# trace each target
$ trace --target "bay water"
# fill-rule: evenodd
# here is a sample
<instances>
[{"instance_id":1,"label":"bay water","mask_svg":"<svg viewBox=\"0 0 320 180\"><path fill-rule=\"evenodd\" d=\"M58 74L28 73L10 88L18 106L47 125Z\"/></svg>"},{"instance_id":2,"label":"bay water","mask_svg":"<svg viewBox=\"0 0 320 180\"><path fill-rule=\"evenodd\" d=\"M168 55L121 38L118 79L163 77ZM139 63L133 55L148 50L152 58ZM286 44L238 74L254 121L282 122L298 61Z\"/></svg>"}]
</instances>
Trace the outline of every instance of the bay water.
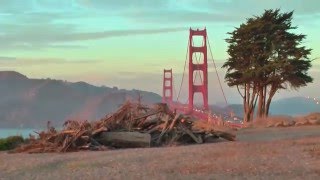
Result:
<instances>
[{"instance_id":1,"label":"bay water","mask_svg":"<svg viewBox=\"0 0 320 180\"><path fill-rule=\"evenodd\" d=\"M25 129L19 128L15 129L11 128L0 128L0 138L5 138L9 136L13 136L20 135L26 138L27 137L29 137L29 134L36 135L37 135L34 131L40 132L36 129Z\"/></svg>"}]
</instances>

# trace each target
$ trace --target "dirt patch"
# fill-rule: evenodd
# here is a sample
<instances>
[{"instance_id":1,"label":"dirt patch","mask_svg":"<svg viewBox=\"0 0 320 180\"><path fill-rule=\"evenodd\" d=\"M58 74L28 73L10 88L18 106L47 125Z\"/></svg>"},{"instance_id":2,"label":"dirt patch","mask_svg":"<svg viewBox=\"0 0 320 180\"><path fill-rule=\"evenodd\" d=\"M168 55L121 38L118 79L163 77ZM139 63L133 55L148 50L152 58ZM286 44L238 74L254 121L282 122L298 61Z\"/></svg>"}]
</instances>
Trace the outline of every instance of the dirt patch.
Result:
<instances>
[{"instance_id":1,"label":"dirt patch","mask_svg":"<svg viewBox=\"0 0 320 180\"><path fill-rule=\"evenodd\" d=\"M235 142L221 142L209 144L181 146L177 147L135 149L129 149L114 151L92 152L81 152L61 154L57 153L49 154L12 154L0 153L0 179L103 179L318 179L320 175L320 163L318 154L320 145L320 132L318 127L314 126L303 126L301 127L277 128L249 129L241 130L237 133L238 140Z\"/></svg>"}]
</instances>

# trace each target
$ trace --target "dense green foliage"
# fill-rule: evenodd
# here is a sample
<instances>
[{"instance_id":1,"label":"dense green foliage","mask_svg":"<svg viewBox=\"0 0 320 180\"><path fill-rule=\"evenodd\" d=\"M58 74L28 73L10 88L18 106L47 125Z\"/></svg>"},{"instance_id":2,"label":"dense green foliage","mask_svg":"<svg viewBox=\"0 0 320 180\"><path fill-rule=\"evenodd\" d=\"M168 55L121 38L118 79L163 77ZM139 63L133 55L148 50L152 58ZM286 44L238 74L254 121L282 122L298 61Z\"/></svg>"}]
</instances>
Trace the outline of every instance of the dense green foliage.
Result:
<instances>
[{"instance_id":1,"label":"dense green foliage","mask_svg":"<svg viewBox=\"0 0 320 180\"><path fill-rule=\"evenodd\" d=\"M4 151L13 149L17 147L19 145L25 142L24 138L21 136L8 136L10 137L0 139L0 151Z\"/></svg>"},{"instance_id":2,"label":"dense green foliage","mask_svg":"<svg viewBox=\"0 0 320 180\"><path fill-rule=\"evenodd\" d=\"M297 28L291 25L293 12L285 13L281 14L279 9L274 10L266 10L262 15L247 19L246 23L242 24L232 32L228 33L231 37L225 41L229 44L228 51L229 57L223 66L227 71L225 78L229 86L236 86L243 99L245 115L245 121L251 121L256 104L258 100L258 107L257 117L268 116L271 101L276 92L281 89L297 89L313 81L312 77L307 74L311 66L311 61L308 56L311 54L311 50L301 45L306 36L301 34L296 34L292 32Z\"/></svg>"}]
</instances>

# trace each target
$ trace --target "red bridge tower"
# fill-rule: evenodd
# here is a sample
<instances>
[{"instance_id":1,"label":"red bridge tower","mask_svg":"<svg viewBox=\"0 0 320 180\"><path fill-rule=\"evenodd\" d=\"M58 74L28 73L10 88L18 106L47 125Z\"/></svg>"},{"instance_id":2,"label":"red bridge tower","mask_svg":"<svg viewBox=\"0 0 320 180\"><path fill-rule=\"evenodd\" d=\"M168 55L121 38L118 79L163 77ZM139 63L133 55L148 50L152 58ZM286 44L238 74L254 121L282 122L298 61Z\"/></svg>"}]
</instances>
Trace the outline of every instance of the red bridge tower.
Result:
<instances>
[{"instance_id":1,"label":"red bridge tower","mask_svg":"<svg viewBox=\"0 0 320 180\"><path fill-rule=\"evenodd\" d=\"M163 80L163 91L162 102L165 103L171 104L173 101L173 82L172 69L168 70L164 69Z\"/></svg>"},{"instance_id":2,"label":"red bridge tower","mask_svg":"<svg viewBox=\"0 0 320 180\"><path fill-rule=\"evenodd\" d=\"M189 42L189 101L188 108L189 112L193 112L194 106L194 94L197 93L201 93L203 97L203 108L204 110L208 110L208 77L207 66L208 68L207 61L207 34L206 29L202 30L196 29L198 30L192 30L190 27ZM197 71L202 71L203 75L201 84L200 85L196 85L194 79L194 73ZM193 45L193 37L195 36L200 36L204 39L203 40L202 46L198 47ZM202 53L203 61L203 63L198 63L195 58L193 58L194 53Z\"/></svg>"}]
</instances>

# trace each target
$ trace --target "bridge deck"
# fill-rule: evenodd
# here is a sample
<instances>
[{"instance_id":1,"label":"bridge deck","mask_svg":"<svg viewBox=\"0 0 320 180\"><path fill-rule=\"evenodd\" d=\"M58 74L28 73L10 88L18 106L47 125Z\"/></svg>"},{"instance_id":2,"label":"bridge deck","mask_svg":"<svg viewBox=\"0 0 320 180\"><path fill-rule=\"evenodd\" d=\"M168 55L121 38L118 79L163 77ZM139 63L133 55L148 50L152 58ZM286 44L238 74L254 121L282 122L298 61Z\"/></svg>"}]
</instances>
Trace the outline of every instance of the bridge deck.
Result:
<instances>
[{"instance_id":1,"label":"bridge deck","mask_svg":"<svg viewBox=\"0 0 320 180\"><path fill-rule=\"evenodd\" d=\"M237 123L224 120L219 116L215 114L210 113L210 112L198 109L189 110L188 106L180 103L175 103L177 102L169 104L168 105L171 110L179 112L185 114L190 115L201 120L213 122L213 124L217 124L217 125L221 124L221 119L223 124L233 128L241 128L244 126L240 123Z\"/></svg>"}]
</instances>

